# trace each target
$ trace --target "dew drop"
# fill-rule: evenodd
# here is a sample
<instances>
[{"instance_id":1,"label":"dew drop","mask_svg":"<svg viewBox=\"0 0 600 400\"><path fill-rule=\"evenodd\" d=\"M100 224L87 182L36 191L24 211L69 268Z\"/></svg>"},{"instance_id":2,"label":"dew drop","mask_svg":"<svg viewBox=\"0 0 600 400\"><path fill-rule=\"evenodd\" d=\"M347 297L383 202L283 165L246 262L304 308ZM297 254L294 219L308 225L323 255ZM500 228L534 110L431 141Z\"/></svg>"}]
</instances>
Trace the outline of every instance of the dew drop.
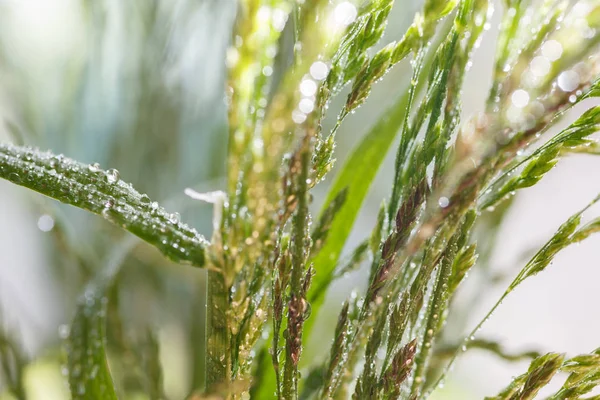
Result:
<instances>
[{"instance_id":1,"label":"dew drop","mask_svg":"<svg viewBox=\"0 0 600 400\"><path fill-rule=\"evenodd\" d=\"M37 222L37 225L39 229L43 232L48 232L52 230L54 226L54 219L49 215L45 214L41 216L40 216Z\"/></svg>"},{"instance_id":2,"label":"dew drop","mask_svg":"<svg viewBox=\"0 0 600 400\"><path fill-rule=\"evenodd\" d=\"M310 79L304 79L300 84L299 88L303 96L309 97L315 95L315 94L317 90L317 85L314 80Z\"/></svg>"},{"instance_id":3,"label":"dew drop","mask_svg":"<svg viewBox=\"0 0 600 400\"><path fill-rule=\"evenodd\" d=\"M334 11L334 21L337 26L341 27L346 26L352 23L356 18L358 13L355 5L347 1L346 1L337 5Z\"/></svg>"},{"instance_id":4,"label":"dew drop","mask_svg":"<svg viewBox=\"0 0 600 400\"><path fill-rule=\"evenodd\" d=\"M329 67L324 62L320 61L316 61L311 65L310 70L310 75L316 80L322 80L326 78L329 71Z\"/></svg>"},{"instance_id":5,"label":"dew drop","mask_svg":"<svg viewBox=\"0 0 600 400\"><path fill-rule=\"evenodd\" d=\"M269 77L273 74L273 69L272 67L267 65L268 66L263 67L262 72L264 76Z\"/></svg>"},{"instance_id":6,"label":"dew drop","mask_svg":"<svg viewBox=\"0 0 600 400\"><path fill-rule=\"evenodd\" d=\"M283 10L279 9L275 9L272 13L272 23L274 28L279 32L281 32L284 28L287 21L287 15Z\"/></svg>"},{"instance_id":7,"label":"dew drop","mask_svg":"<svg viewBox=\"0 0 600 400\"><path fill-rule=\"evenodd\" d=\"M64 340L69 338L70 332L70 326L66 324L61 324L58 328L58 333L60 338Z\"/></svg>"},{"instance_id":8,"label":"dew drop","mask_svg":"<svg viewBox=\"0 0 600 400\"><path fill-rule=\"evenodd\" d=\"M88 170L91 172L96 173L101 171L101 168L99 163L95 163L88 165Z\"/></svg>"},{"instance_id":9,"label":"dew drop","mask_svg":"<svg viewBox=\"0 0 600 400\"><path fill-rule=\"evenodd\" d=\"M238 51L235 47L231 47L226 50L226 66L230 68L235 66L238 62L240 57Z\"/></svg>"},{"instance_id":10,"label":"dew drop","mask_svg":"<svg viewBox=\"0 0 600 400\"><path fill-rule=\"evenodd\" d=\"M110 217L110 211L114 205L112 201L110 200L109 200L104 203L104 207L101 213L103 217L109 219Z\"/></svg>"},{"instance_id":11,"label":"dew drop","mask_svg":"<svg viewBox=\"0 0 600 400\"><path fill-rule=\"evenodd\" d=\"M548 40L541 46L542 55L551 61L555 61L559 59L562 55L563 50L562 46L558 41L554 40Z\"/></svg>"},{"instance_id":12,"label":"dew drop","mask_svg":"<svg viewBox=\"0 0 600 400\"><path fill-rule=\"evenodd\" d=\"M565 92L570 92L576 90L580 83L580 78L578 73L572 70L568 70L561 73L558 77L557 81L559 88Z\"/></svg>"},{"instance_id":13,"label":"dew drop","mask_svg":"<svg viewBox=\"0 0 600 400\"><path fill-rule=\"evenodd\" d=\"M142 194L140 198L140 202L145 205L150 204L151 201L148 195L144 194Z\"/></svg>"},{"instance_id":14,"label":"dew drop","mask_svg":"<svg viewBox=\"0 0 600 400\"><path fill-rule=\"evenodd\" d=\"M440 197L438 201L438 205L442 208L444 208L448 207L449 203L449 199L446 197Z\"/></svg>"},{"instance_id":15,"label":"dew drop","mask_svg":"<svg viewBox=\"0 0 600 400\"><path fill-rule=\"evenodd\" d=\"M524 108L529 102L530 97L528 92L522 89L516 89L511 96L511 101L514 106L518 108Z\"/></svg>"},{"instance_id":16,"label":"dew drop","mask_svg":"<svg viewBox=\"0 0 600 400\"><path fill-rule=\"evenodd\" d=\"M176 224L180 222L180 214L176 212L173 213L168 216L169 220L172 224Z\"/></svg>"},{"instance_id":17,"label":"dew drop","mask_svg":"<svg viewBox=\"0 0 600 400\"><path fill-rule=\"evenodd\" d=\"M549 60L545 57L541 56L537 56L531 61L530 66L531 72L535 75L539 77L543 77L549 73L551 68L551 64Z\"/></svg>"},{"instance_id":18,"label":"dew drop","mask_svg":"<svg viewBox=\"0 0 600 400\"><path fill-rule=\"evenodd\" d=\"M298 106L299 110L305 114L307 114L311 113L314 109L314 101L309 98L305 98L300 101Z\"/></svg>"},{"instance_id":19,"label":"dew drop","mask_svg":"<svg viewBox=\"0 0 600 400\"><path fill-rule=\"evenodd\" d=\"M119 180L120 176L119 171L113 168L111 169L109 169L106 173L108 182L112 184L117 182Z\"/></svg>"},{"instance_id":20,"label":"dew drop","mask_svg":"<svg viewBox=\"0 0 600 400\"><path fill-rule=\"evenodd\" d=\"M292 112L292 121L293 119L294 123L299 124L303 123L306 119L307 118L306 114L299 110L295 110L293 111Z\"/></svg>"}]
</instances>

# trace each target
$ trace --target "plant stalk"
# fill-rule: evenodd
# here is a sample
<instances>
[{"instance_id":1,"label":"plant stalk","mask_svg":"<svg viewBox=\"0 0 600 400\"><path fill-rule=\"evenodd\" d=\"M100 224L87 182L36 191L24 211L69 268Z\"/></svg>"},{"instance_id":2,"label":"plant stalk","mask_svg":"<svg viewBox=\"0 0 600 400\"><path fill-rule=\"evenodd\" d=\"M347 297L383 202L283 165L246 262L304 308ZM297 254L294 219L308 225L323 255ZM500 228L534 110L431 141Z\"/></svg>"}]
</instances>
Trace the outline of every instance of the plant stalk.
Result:
<instances>
[{"instance_id":1,"label":"plant stalk","mask_svg":"<svg viewBox=\"0 0 600 400\"><path fill-rule=\"evenodd\" d=\"M228 306L227 292L224 275L220 272L210 270L207 272L206 287L207 295L206 308L207 321L206 348L206 393L213 393L219 390L219 388L225 388L229 381L230 370L229 366L230 362L230 355L228 351L228 328L226 311Z\"/></svg>"},{"instance_id":2,"label":"plant stalk","mask_svg":"<svg viewBox=\"0 0 600 400\"><path fill-rule=\"evenodd\" d=\"M282 395L284 399L293 399L297 398L298 363L301 350L302 327L306 302L302 287L302 279L305 263L305 246L308 211L308 185L307 181L310 162L310 137L308 134L303 141L299 161L300 171L297 182L298 210L294 218L293 229L292 267L290 281L290 297L288 309L288 319L286 343L286 356L284 370Z\"/></svg>"}]
</instances>

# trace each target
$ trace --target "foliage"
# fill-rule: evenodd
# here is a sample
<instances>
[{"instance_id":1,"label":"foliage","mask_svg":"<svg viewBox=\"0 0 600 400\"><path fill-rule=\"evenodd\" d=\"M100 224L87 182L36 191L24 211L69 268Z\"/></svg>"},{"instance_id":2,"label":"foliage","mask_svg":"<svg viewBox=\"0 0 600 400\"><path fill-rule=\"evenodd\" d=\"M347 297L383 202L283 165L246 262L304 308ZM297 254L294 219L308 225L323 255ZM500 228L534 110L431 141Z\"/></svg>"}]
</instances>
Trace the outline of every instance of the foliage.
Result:
<instances>
[{"instance_id":1,"label":"foliage","mask_svg":"<svg viewBox=\"0 0 600 400\"><path fill-rule=\"evenodd\" d=\"M573 105L600 93L600 6L593 1L570 4L552 0L504 0L491 87L487 102L478 115L461 120L462 89L472 56L488 31L494 4L487 0L426 1L400 40L389 42L383 35L395 1L332 2L324 0L240 0L227 53L226 95L228 127L226 192L187 193L194 198L213 203L213 233L209 242L191 227L122 180L116 169L102 170L98 164L89 165L23 144L0 144L0 178L90 212L130 232L174 262L205 269L206 317L191 326L206 328L206 340L192 333L194 366L189 398L296 398L425 399L442 383L457 356L470 347L488 350L510 360L522 357L505 353L498 344L474 336L503 299L527 279L545 270L558 252L600 230L599 219L583 224L582 215L598 198L565 222L519 273L484 320L455 347L443 342L446 321L453 318L451 302L469 272L479 266L478 255L486 256L493 243L475 243L475 232L494 212L517 191L537 184L566 154L599 153L596 141L590 136L600 128L600 107L592 107L560 133L544 141L543 136ZM131 339L122 333L119 295L129 287L119 285L125 264L152 264L132 257L138 241L124 241L99 268L92 252L66 245L86 281L70 329L65 352L72 398L116 398L133 392L114 371L131 369L136 388L150 398L164 398L157 340L146 327L144 336ZM339 170L318 216L311 216L312 191L333 167L336 135L345 118L367 100L372 89L394 65L409 59L412 77L406 89L369 130ZM560 370L570 375L552 399L577 398L598 385L598 351L568 359L554 352L534 358L529 369L493 399L532 399ZM303 352L332 281L366 263L371 263L365 292L351 296L341 307L328 356L306 361ZM347 261L341 257L358 214L386 154L396 141L394 171L386 171L391 178L389 199L381 206L370 237L353 250ZM1 337L2 372L14 397L24 398L20 376L28 361L8 338ZM331 131L325 131L323 121L334 97L348 93ZM56 244L64 243L63 231L56 227ZM147 266L160 282L161 268ZM110 348L123 355L111 360Z\"/></svg>"}]
</instances>

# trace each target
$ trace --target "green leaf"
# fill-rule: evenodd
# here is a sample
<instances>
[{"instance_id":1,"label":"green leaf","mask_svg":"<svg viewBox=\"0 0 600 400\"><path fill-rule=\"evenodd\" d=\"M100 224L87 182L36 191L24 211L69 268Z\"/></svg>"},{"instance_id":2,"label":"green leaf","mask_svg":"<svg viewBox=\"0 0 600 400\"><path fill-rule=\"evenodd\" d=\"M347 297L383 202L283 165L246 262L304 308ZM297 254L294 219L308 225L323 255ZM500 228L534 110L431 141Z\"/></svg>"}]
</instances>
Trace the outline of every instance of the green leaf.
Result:
<instances>
[{"instance_id":1,"label":"green leaf","mask_svg":"<svg viewBox=\"0 0 600 400\"><path fill-rule=\"evenodd\" d=\"M117 399L116 393L107 360L105 344L106 338L106 331L107 295L113 287L115 279L123 263L124 258L135 244L134 237L120 244L111 255L107 267L99 273L87 286L78 303L75 316L71 324L69 336L66 344L67 358L67 363L69 374L69 384L73 399Z\"/></svg>"},{"instance_id":2,"label":"green leaf","mask_svg":"<svg viewBox=\"0 0 600 400\"><path fill-rule=\"evenodd\" d=\"M102 216L111 222L122 227L160 250L163 254L174 261L191 264L197 266L203 266L205 262L205 248L208 243L200 234L179 220L179 213L170 214L147 196L136 191L131 185L120 180L118 171L114 170L102 171L97 164L87 165L62 156L26 147L0 143L0 177L18 185L23 186L65 203L78 207Z\"/></svg>"},{"instance_id":3,"label":"green leaf","mask_svg":"<svg viewBox=\"0 0 600 400\"><path fill-rule=\"evenodd\" d=\"M104 399L109 400L117 398L106 357L105 344L106 305L107 301L104 292L105 286L95 289L87 289L77 308L77 312L71 326L71 330L67 347L68 357L69 383L73 399Z\"/></svg>"}]
</instances>

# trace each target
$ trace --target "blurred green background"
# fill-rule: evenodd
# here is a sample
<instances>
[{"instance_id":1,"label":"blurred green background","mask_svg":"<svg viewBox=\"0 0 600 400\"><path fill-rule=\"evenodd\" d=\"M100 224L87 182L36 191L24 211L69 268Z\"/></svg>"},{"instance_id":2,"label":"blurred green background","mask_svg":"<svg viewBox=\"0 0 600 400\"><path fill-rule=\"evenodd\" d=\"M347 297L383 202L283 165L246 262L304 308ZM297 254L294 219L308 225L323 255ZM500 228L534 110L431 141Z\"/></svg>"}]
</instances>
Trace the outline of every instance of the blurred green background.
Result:
<instances>
[{"instance_id":1,"label":"blurred green background","mask_svg":"<svg viewBox=\"0 0 600 400\"><path fill-rule=\"evenodd\" d=\"M117 168L125 181L182 214L182 219L209 237L212 207L184 197L183 188L192 187L199 191L223 189L226 157L225 52L230 40L236 5L234 0L148 0L142 1L0 0L0 139L52 150L87 163L99 162L104 168ZM25 375L30 399L68 399L60 364L61 336L73 313L75 302L87 281L106 264L111 252L131 238L100 218L60 204L0 181L0 331L22 345L25 357L36 360ZM111 315L118 318L108 333L111 367L133 398L144 398L144 373L129 366L138 365L146 350L158 344L167 398L180 399L201 383L203 348L203 271L172 265L149 247L139 244L128 256L119 275L119 284L111 295ZM595 280L600 277L595 249L600 242L596 238L559 256L553 269L510 298L481 334L504 342L509 348L585 352L599 346L600 324L583 304L598 302ZM518 197L507 221L491 268L509 277L523 264L523 255L543 242L558 224L600 190L597 175L598 161L588 158L569 159L539 185ZM508 364L476 351L462 360L439 398L474 399L496 391L527 364ZM384 109L402 93L409 78L409 64L399 64L374 91L369 101L343 125L338 135L337 159L341 161ZM484 39L466 79L464 111L467 115L482 109L493 61L494 27ZM390 153L365 204L348 247L367 236L382 198L389 195L393 157ZM463 301L472 301L474 293L483 293L455 329L461 333L486 310L505 286L489 286L485 277L475 276L468 280ZM366 271L356 272L338 282L329 297L330 306L321 317L316 338L328 334L340 303L352 288L364 288ZM399 39L421 5L418 1L397 1L384 41ZM304 357L321 357L329 343L309 343ZM316 189L314 206L317 211L329 183L325 182ZM331 106L326 131L344 98L344 93ZM0 380L0 399L7 398ZM492 22L497 25L499 9Z\"/></svg>"}]
</instances>

